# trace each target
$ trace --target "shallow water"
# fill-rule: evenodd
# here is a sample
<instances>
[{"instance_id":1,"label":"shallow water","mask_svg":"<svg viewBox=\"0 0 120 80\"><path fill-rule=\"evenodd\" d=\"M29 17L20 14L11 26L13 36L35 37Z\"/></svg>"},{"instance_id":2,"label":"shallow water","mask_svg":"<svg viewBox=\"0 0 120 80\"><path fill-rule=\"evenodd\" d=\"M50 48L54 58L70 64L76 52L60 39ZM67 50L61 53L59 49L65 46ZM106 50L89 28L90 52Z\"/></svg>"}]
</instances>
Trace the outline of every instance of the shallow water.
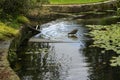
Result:
<instances>
[{"instance_id":1,"label":"shallow water","mask_svg":"<svg viewBox=\"0 0 120 80\"><path fill-rule=\"evenodd\" d=\"M42 25L42 30L41 28L42 33L39 34L34 37L35 38L43 38L53 40L69 41L73 41L77 43L48 43L50 44L46 46L46 43L35 43L29 42L29 43L25 52L24 50L25 55L21 57L22 59L18 61L16 65L19 66L19 69L15 69L17 70L17 74L20 76L21 80L120 80L120 77L118 76L120 73L120 69L118 68L114 68L109 66L109 60L111 56L110 54L101 55L101 49L95 48L90 48L85 45L88 43L85 43L90 41L86 41L87 39L84 34L87 33L87 28L86 30L85 26L78 24L74 21L58 20L56 21L55 21ZM74 29L78 28L78 32L73 36L68 37L68 33Z\"/></svg>"},{"instance_id":2,"label":"shallow water","mask_svg":"<svg viewBox=\"0 0 120 80\"><path fill-rule=\"evenodd\" d=\"M41 30L41 34L36 35L35 37L37 38L42 37L46 39L55 40L60 40L64 41L62 40L69 41L80 41L80 39L84 39L85 37L84 38L85 28L82 28L85 26L78 24L77 25L75 21L69 21L61 20L63 21L59 20L57 20L46 24L44 24L40 27L42 27ZM72 31L73 30L75 29L78 29L78 32L73 36L68 36L68 33Z\"/></svg>"}]
</instances>

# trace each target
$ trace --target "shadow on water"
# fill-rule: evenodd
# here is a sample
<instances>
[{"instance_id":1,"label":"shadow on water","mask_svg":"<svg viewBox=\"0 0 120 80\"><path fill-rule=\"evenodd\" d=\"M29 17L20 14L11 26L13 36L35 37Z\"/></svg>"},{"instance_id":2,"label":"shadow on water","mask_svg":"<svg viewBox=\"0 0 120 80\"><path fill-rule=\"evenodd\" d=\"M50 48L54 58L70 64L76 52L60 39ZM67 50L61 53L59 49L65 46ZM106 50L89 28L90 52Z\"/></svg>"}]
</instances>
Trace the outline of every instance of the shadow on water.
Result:
<instances>
[{"instance_id":1,"label":"shadow on water","mask_svg":"<svg viewBox=\"0 0 120 80\"><path fill-rule=\"evenodd\" d=\"M29 43L29 44L25 53L26 54L21 57L22 58L22 62L20 59L19 64L21 66L21 70L19 71L18 69L18 74L21 78L21 80L48 80L46 79L55 80L61 80L59 79L60 73L59 71L63 69L61 69L61 64L57 63L56 58L55 60L55 56L54 47L49 46L47 45L46 47L46 44L36 43Z\"/></svg>"},{"instance_id":2,"label":"shadow on water","mask_svg":"<svg viewBox=\"0 0 120 80\"><path fill-rule=\"evenodd\" d=\"M90 80L119 80L120 78L119 74L120 76L120 67L111 67L110 65L110 61L111 57L115 54L112 54L115 52L111 51L107 51L104 53L102 53L103 49L97 48L96 47L94 48L87 47L84 49L84 53L83 53L86 58L86 62L90 65L87 65L90 67L88 71L89 73L89 77L88 75L89 79Z\"/></svg>"},{"instance_id":3,"label":"shadow on water","mask_svg":"<svg viewBox=\"0 0 120 80\"><path fill-rule=\"evenodd\" d=\"M97 48L91 48L86 45L89 45L87 44L93 42L87 39L84 34L87 33L85 26L78 24L72 21L63 21L63 20L57 21L53 21L53 22L42 25L42 29L41 33L35 36L34 38L41 38L53 40L71 41L78 42L76 43L45 43L29 42L28 45L22 48L22 46L20 51L17 51L18 57L16 61L15 60L12 66L11 64L12 67L17 73L21 79L22 80L120 80L120 76L119 78L120 72L120 68L118 67L111 67L109 63L110 58L114 55L110 54L110 53L114 53L111 51L105 51L105 55L103 52L102 54L103 49ZM76 28L78 29L77 35L68 37L67 33ZM13 49L9 52L12 53L16 53Z\"/></svg>"}]
</instances>

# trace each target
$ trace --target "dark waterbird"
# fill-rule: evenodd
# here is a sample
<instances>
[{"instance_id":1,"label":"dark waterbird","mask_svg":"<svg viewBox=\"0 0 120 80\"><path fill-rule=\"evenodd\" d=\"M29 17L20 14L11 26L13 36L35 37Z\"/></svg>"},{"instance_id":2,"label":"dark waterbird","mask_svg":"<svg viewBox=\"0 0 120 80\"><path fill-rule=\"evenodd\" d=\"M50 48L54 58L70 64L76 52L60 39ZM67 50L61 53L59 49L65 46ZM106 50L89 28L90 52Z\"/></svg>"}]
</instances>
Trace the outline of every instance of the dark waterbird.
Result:
<instances>
[{"instance_id":1,"label":"dark waterbird","mask_svg":"<svg viewBox=\"0 0 120 80\"><path fill-rule=\"evenodd\" d=\"M68 36L71 36L76 34L78 30L79 29L75 29L71 31L68 33Z\"/></svg>"}]
</instances>

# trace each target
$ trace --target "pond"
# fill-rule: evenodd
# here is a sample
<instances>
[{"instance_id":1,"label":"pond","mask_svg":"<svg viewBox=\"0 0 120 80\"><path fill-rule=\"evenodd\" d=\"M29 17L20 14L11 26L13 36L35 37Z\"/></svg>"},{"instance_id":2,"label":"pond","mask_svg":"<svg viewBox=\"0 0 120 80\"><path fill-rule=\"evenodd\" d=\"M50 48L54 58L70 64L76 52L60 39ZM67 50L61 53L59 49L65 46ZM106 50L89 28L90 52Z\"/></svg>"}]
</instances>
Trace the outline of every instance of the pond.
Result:
<instances>
[{"instance_id":1,"label":"pond","mask_svg":"<svg viewBox=\"0 0 120 80\"><path fill-rule=\"evenodd\" d=\"M118 67L111 67L109 63L109 61L112 55L108 53L112 53L112 51L109 51L105 54L101 54L101 52L102 50L98 48L91 48L87 46L90 42L91 44L91 40L84 35L88 32L88 31L85 25L79 24L75 21L71 21L62 19L60 20L52 21L52 22L41 25L41 33L34 36L33 38L37 39L41 39L54 40L62 41L62 43L51 43L33 42L29 42L26 48L21 52L25 55L20 56L18 61L17 61L15 66L13 67L21 79L22 80L120 80L120 68ZM76 29L78 30L76 34L73 36L68 36L68 33L72 31L72 30Z\"/></svg>"}]
</instances>

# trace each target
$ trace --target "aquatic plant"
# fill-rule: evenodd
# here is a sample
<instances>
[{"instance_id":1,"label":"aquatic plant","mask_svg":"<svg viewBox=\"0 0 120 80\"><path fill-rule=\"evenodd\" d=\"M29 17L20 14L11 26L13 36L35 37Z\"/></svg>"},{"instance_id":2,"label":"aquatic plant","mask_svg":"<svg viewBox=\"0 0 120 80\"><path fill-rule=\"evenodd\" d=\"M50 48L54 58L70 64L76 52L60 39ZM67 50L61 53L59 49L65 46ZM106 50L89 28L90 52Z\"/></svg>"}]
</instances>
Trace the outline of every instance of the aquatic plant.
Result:
<instances>
[{"instance_id":1,"label":"aquatic plant","mask_svg":"<svg viewBox=\"0 0 120 80\"><path fill-rule=\"evenodd\" d=\"M116 57L112 57L112 59L110 61L112 62L111 66L118 66L116 65L120 66L120 56Z\"/></svg>"},{"instance_id":2,"label":"aquatic plant","mask_svg":"<svg viewBox=\"0 0 120 80\"><path fill-rule=\"evenodd\" d=\"M108 51L108 50L112 50L119 56L112 58L111 62L113 63L111 64L112 66L119 65L120 67L120 56L119 58L120 52L120 24L114 24L112 25L106 25L108 26L104 25L105 26L101 25L90 25L88 26L91 31L89 33L91 34L89 34L92 38L94 41L92 47L99 47L104 49Z\"/></svg>"}]
</instances>

